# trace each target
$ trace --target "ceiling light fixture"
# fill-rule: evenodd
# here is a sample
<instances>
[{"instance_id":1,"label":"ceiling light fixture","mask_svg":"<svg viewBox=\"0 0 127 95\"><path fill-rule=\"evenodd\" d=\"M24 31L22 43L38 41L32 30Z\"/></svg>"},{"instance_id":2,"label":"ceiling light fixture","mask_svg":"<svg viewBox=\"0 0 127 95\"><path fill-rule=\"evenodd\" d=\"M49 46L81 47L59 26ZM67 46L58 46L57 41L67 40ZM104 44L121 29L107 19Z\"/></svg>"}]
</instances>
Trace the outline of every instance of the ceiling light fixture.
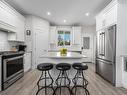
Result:
<instances>
[{"instance_id":1,"label":"ceiling light fixture","mask_svg":"<svg viewBox=\"0 0 127 95\"><path fill-rule=\"evenodd\" d=\"M47 12L48 17L50 15L52 14L49 12Z\"/></svg>"},{"instance_id":2,"label":"ceiling light fixture","mask_svg":"<svg viewBox=\"0 0 127 95\"><path fill-rule=\"evenodd\" d=\"M62 21L65 23L68 21L64 20Z\"/></svg>"},{"instance_id":3,"label":"ceiling light fixture","mask_svg":"<svg viewBox=\"0 0 127 95\"><path fill-rule=\"evenodd\" d=\"M90 15L90 14L89 12L84 15L88 16Z\"/></svg>"}]
</instances>

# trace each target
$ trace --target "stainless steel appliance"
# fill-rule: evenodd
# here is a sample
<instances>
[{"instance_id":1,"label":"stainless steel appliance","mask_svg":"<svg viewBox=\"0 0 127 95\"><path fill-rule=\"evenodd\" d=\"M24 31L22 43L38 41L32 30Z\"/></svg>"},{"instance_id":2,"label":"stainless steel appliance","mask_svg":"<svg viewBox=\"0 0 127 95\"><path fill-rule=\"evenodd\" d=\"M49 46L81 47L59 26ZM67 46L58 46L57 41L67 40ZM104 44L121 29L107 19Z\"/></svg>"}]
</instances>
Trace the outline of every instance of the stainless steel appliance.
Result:
<instances>
[{"instance_id":1,"label":"stainless steel appliance","mask_svg":"<svg viewBox=\"0 0 127 95\"><path fill-rule=\"evenodd\" d=\"M114 26L111 26L107 28L101 30L97 32L97 43L96 58L96 73L103 77L106 80L110 82L114 85L115 85L115 65L116 49L116 25L112 25Z\"/></svg>"},{"instance_id":2,"label":"stainless steel appliance","mask_svg":"<svg viewBox=\"0 0 127 95\"><path fill-rule=\"evenodd\" d=\"M17 80L23 76L24 75L23 62L23 53L15 53L5 52L7 53L3 53L2 58L2 90L6 89L8 87L12 84Z\"/></svg>"}]
</instances>

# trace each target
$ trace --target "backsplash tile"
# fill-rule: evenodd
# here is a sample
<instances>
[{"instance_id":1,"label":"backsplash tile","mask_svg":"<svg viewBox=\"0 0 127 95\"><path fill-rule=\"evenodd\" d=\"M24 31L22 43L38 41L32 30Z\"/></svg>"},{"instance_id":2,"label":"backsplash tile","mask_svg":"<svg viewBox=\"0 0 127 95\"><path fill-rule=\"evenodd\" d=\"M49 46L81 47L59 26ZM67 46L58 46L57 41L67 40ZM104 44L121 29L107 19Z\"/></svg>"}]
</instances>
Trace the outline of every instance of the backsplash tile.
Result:
<instances>
[{"instance_id":1,"label":"backsplash tile","mask_svg":"<svg viewBox=\"0 0 127 95\"><path fill-rule=\"evenodd\" d=\"M0 32L0 51L9 51L13 45L14 46L15 46L19 44L24 44L22 43L16 42L12 42L8 41L8 36L7 32L1 31Z\"/></svg>"}]
</instances>

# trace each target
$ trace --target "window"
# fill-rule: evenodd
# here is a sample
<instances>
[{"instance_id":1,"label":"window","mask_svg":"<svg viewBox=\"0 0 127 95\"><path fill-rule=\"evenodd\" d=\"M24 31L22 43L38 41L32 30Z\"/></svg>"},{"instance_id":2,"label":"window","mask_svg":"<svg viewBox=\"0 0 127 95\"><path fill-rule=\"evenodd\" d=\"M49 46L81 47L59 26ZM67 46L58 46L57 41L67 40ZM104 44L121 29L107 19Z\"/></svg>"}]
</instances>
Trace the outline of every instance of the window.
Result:
<instances>
[{"instance_id":1,"label":"window","mask_svg":"<svg viewBox=\"0 0 127 95\"><path fill-rule=\"evenodd\" d=\"M71 35L70 31L58 31L58 46L70 46L71 40L70 33Z\"/></svg>"}]
</instances>

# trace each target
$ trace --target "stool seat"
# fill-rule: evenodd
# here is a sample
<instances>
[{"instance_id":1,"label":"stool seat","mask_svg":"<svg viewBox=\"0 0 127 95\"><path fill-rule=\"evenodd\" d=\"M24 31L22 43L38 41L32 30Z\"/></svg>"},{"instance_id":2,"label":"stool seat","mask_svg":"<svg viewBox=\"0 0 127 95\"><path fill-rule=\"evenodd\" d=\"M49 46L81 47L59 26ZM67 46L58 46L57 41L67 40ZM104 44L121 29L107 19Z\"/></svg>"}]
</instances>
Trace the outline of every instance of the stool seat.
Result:
<instances>
[{"instance_id":1,"label":"stool seat","mask_svg":"<svg viewBox=\"0 0 127 95\"><path fill-rule=\"evenodd\" d=\"M78 63L73 63L72 67L77 70L87 70L88 68L88 66L84 63L82 63L78 62L80 63L76 62Z\"/></svg>"},{"instance_id":2,"label":"stool seat","mask_svg":"<svg viewBox=\"0 0 127 95\"><path fill-rule=\"evenodd\" d=\"M59 70L65 71L63 70L67 71L65 70L70 70L71 66L69 63L60 63L56 65L56 69Z\"/></svg>"},{"instance_id":3,"label":"stool seat","mask_svg":"<svg viewBox=\"0 0 127 95\"><path fill-rule=\"evenodd\" d=\"M42 63L38 65L37 68L38 70L43 71L51 70L53 68L53 64L49 63Z\"/></svg>"}]
</instances>

